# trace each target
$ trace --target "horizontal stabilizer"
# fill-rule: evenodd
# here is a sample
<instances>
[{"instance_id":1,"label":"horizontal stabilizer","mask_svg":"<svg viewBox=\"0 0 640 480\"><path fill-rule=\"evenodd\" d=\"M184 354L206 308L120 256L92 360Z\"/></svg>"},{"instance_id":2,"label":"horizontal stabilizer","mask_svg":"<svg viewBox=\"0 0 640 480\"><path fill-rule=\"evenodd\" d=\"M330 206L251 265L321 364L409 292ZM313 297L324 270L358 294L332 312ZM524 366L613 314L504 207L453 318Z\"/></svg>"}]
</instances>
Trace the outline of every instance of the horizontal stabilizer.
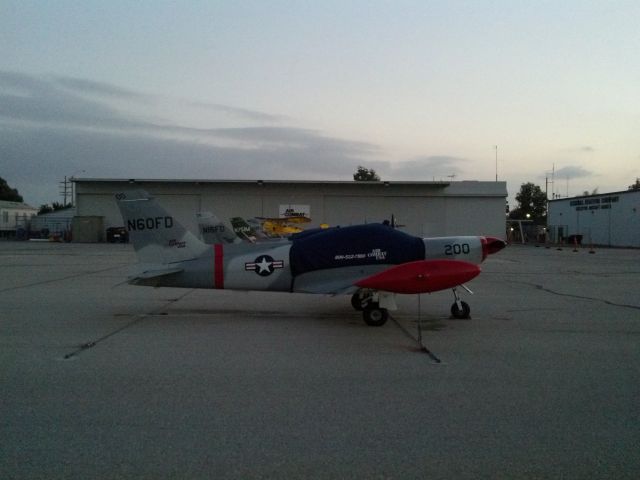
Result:
<instances>
[{"instance_id":1,"label":"horizontal stabilizer","mask_svg":"<svg viewBox=\"0 0 640 480\"><path fill-rule=\"evenodd\" d=\"M185 270L182 268L164 268L162 269L146 270L130 277L127 283L134 284L142 284L146 283L146 281L182 272Z\"/></svg>"},{"instance_id":2,"label":"horizontal stabilizer","mask_svg":"<svg viewBox=\"0 0 640 480\"><path fill-rule=\"evenodd\" d=\"M461 285L479 275L480 269L476 264L457 260L420 260L394 266L357 282L357 287L404 294L411 294L428 293L451 288Z\"/></svg>"}]
</instances>

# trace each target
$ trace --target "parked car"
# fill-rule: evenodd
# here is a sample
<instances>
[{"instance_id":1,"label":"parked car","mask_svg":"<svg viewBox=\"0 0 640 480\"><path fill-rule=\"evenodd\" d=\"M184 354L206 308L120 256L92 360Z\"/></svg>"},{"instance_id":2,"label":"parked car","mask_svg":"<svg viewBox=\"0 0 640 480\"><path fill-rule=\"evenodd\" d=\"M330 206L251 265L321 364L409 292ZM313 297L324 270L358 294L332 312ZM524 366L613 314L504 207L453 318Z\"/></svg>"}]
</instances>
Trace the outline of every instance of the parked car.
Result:
<instances>
[{"instance_id":1,"label":"parked car","mask_svg":"<svg viewBox=\"0 0 640 480\"><path fill-rule=\"evenodd\" d=\"M111 227L106 229L106 234L107 242L112 243L128 243L129 237L127 230L123 227Z\"/></svg>"}]
</instances>

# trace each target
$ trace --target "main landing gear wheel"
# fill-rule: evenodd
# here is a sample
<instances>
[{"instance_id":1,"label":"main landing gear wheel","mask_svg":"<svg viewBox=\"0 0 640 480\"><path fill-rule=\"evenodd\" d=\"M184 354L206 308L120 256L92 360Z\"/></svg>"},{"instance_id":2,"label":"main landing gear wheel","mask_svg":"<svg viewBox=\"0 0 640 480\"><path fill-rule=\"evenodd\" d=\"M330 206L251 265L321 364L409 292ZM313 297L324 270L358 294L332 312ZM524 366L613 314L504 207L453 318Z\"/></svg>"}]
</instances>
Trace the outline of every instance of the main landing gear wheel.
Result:
<instances>
[{"instance_id":1,"label":"main landing gear wheel","mask_svg":"<svg viewBox=\"0 0 640 480\"><path fill-rule=\"evenodd\" d=\"M364 308L362 304L362 299L359 292L357 292L352 295L351 299L351 303L353 308L358 311L362 311L365 309Z\"/></svg>"},{"instance_id":2,"label":"main landing gear wheel","mask_svg":"<svg viewBox=\"0 0 640 480\"><path fill-rule=\"evenodd\" d=\"M470 319L470 307L466 302L462 301L460 303L461 309L455 301L451 307L451 313L454 318L461 319Z\"/></svg>"},{"instance_id":3,"label":"main landing gear wheel","mask_svg":"<svg viewBox=\"0 0 640 480\"><path fill-rule=\"evenodd\" d=\"M363 310L363 318L365 323L370 326L381 326L385 324L388 319L388 312L386 309L375 306L371 306Z\"/></svg>"}]
</instances>

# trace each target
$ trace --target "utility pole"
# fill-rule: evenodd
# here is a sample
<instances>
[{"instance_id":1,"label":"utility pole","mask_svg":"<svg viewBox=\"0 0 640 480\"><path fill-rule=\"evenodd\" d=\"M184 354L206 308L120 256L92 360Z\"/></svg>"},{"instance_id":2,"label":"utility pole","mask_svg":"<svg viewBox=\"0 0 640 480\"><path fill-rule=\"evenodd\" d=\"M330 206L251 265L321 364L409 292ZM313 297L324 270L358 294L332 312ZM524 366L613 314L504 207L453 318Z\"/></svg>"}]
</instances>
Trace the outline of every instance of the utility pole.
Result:
<instances>
[{"instance_id":1,"label":"utility pole","mask_svg":"<svg viewBox=\"0 0 640 480\"><path fill-rule=\"evenodd\" d=\"M495 180L497 183L498 179L498 147L499 146L495 145Z\"/></svg>"},{"instance_id":2,"label":"utility pole","mask_svg":"<svg viewBox=\"0 0 640 480\"><path fill-rule=\"evenodd\" d=\"M545 195L547 201L548 199L548 175L545 175Z\"/></svg>"},{"instance_id":3,"label":"utility pole","mask_svg":"<svg viewBox=\"0 0 640 480\"><path fill-rule=\"evenodd\" d=\"M63 198L63 206L67 206L67 199L71 194L71 185L70 187L71 182L68 180L67 176L64 176L64 180L60 183L60 194Z\"/></svg>"}]
</instances>

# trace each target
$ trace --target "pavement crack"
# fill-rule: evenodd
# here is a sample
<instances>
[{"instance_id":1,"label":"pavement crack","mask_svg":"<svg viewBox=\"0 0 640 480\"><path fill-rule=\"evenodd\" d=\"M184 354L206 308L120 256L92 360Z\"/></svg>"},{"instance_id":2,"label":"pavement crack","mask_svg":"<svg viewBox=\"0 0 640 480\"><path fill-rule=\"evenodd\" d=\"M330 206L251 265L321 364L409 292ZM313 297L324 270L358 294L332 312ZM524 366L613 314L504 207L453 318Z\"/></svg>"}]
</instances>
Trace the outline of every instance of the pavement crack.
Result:
<instances>
[{"instance_id":1,"label":"pavement crack","mask_svg":"<svg viewBox=\"0 0 640 480\"><path fill-rule=\"evenodd\" d=\"M188 290L188 291L176 298L170 299L166 303L150 312L141 314L135 316L132 321L94 340L84 343L68 354L64 355L63 359L68 360L78 356L81 353L96 346L102 342L116 335L121 332L130 328L147 318L157 315L164 311L173 304L181 300L195 290Z\"/></svg>"},{"instance_id":2,"label":"pavement crack","mask_svg":"<svg viewBox=\"0 0 640 480\"><path fill-rule=\"evenodd\" d=\"M539 284L531 283L527 282L517 281L516 283L533 287L537 289L554 295L585 300L589 300L603 303L607 305L618 307L631 309L640 310L640 306L636 305L625 304L613 302L605 299L574 294L560 292L549 288Z\"/></svg>"},{"instance_id":3,"label":"pavement crack","mask_svg":"<svg viewBox=\"0 0 640 480\"><path fill-rule=\"evenodd\" d=\"M66 276L53 279L30 283L28 284L0 289L0 293L11 291L20 290L20 289L60 282L66 280L82 277L88 275L96 274L118 269L129 264L120 264L116 266L98 270L94 270Z\"/></svg>"}]
</instances>

